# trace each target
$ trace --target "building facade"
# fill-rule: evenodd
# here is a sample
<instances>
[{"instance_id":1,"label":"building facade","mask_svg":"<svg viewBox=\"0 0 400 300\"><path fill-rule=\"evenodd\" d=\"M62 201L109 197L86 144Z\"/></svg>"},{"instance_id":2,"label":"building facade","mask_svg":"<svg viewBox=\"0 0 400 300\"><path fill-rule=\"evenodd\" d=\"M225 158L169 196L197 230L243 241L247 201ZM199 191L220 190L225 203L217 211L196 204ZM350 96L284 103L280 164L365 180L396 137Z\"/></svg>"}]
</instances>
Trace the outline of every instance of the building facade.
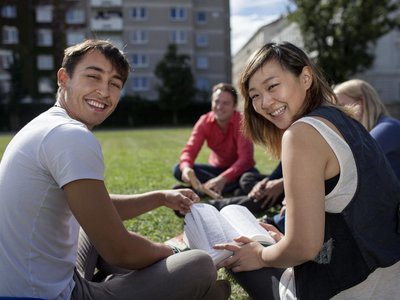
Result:
<instances>
[{"instance_id":1,"label":"building facade","mask_svg":"<svg viewBox=\"0 0 400 300\"><path fill-rule=\"evenodd\" d=\"M382 100L388 108L393 116L400 118L400 29L394 29L377 40L376 46L370 49L375 54L375 59L371 67L363 73L354 75L353 78L358 78L363 79L370 83L378 92ZM272 22L261 27L237 53L233 57L232 81L237 87L241 76L240 75L250 55L265 44L269 42L274 42L287 41L292 43L303 49L304 45L299 28L296 23L289 22L284 16Z\"/></svg>"},{"instance_id":2,"label":"building facade","mask_svg":"<svg viewBox=\"0 0 400 300\"><path fill-rule=\"evenodd\" d=\"M188 54L196 85L199 90L209 91L214 83L231 81L230 31L230 16L229 1L221 0L95 0L82 1L72 0L2 0L0 6L0 87L1 101L9 101L16 84L22 84L20 91L23 102L44 102L53 101L56 90L56 72L61 62L64 48L89 38L110 39L126 52L134 70L124 88L123 95L138 95L149 100L157 100L157 86L159 82L154 73L155 66L163 57L169 44L173 43L178 46L178 54Z\"/></svg>"}]
</instances>

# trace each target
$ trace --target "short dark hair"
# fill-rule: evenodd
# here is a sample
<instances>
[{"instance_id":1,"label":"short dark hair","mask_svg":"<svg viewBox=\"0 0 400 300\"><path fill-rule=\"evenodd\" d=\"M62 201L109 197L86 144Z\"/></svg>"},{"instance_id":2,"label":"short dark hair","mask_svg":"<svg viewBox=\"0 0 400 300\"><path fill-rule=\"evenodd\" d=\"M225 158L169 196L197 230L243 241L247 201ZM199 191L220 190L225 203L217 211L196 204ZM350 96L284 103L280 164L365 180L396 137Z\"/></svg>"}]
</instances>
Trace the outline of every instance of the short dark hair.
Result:
<instances>
[{"instance_id":1,"label":"short dark hair","mask_svg":"<svg viewBox=\"0 0 400 300\"><path fill-rule=\"evenodd\" d=\"M70 77L72 76L76 66L87 53L95 50L101 52L111 63L113 67L114 67L124 83L125 83L128 77L130 70L130 66L128 61L124 53L109 41L105 40L89 39L77 44L69 47L65 49L64 56L61 67L65 68L66 72Z\"/></svg>"},{"instance_id":2,"label":"short dark hair","mask_svg":"<svg viewBox=\"0 0 400 300\"><path fill-rule=\"evenodd\" d=\"M235 106L238 102L238 97L237 92L233 85L226 83L219 83L215 85L214 84L212 91L213 95L216 91L224 91L228 92L233 96L234 100L234 102Z\"/></svg>"}]
</instances>

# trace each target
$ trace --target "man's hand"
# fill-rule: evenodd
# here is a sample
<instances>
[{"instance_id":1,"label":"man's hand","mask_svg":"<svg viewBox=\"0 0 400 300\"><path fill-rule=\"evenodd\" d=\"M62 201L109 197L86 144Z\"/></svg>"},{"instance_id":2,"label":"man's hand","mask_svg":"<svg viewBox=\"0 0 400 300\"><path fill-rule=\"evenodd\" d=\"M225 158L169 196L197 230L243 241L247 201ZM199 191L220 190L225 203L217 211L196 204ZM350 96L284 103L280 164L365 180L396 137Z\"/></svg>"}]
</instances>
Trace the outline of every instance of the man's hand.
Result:
<instances>
[{"instance_id":1,"label":"man's hand","mask_svg":"<svg viewBox=\"0 0 400 300\"><path fill-rule=\"evenodd\" d=\"M268 208L273 206L277 201L279 196L283 193L284 189L283 182L283 178L272 180L266 178L256 184L253 188L253 190L247 195L251 198L256 202L260 202L262 209Z\"/></svg>"},{"instance_id":2,"label":"man's hand","mask_svg":"<svg viewBox=\"0 0 400 300\"><path fill-rule=\"evenodd\" d=\"M192 185L191 180L194 177L198 181L197 177L196 177L193 169L189 167L184 167L184 169L182 171L182 178L181 176L182 181L188 183Z\"/></svg>"},{"instance_id":3,"label":"man's hand","mask_svg":"<svg viewBox=\"0 0 400 300\"><path fill-rule=\"evenodd\" d=\"M164 206L177 210L181 213L184 214L188 213L190 210L191 205L195 203L200 201L200 199L196 193L189 189L178 189L176 190L168 190L164 191L165 200L164 201Z\"/></svg>"},{"instance_id":4,"label":"man's hand","mask_svg":"<svg viewBox=\"0 0 400 300\"><path fill-rule=\"evenodd\" d=\"M218 194L221 194L227 182L227 179L223 176L220 175L207 181L204 185L205 188L212 190Z\"/></svg>"}]
</instances>

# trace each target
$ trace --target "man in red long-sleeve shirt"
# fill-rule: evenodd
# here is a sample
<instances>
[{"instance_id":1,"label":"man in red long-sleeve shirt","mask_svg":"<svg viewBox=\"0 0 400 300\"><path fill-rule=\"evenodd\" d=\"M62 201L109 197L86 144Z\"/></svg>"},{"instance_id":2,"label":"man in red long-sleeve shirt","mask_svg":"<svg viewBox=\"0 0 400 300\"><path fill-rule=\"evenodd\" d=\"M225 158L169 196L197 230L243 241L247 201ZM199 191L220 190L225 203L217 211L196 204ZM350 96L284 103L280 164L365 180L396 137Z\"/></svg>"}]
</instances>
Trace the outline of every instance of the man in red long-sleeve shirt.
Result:
<instances>
[{"instance_id":1,"label":"man in red long-sleeve shirt","mask_svg":"<svg viewBox=\"0 0 400 300\"><path fill-rule=\"evenodd\" d=\"M195 125L191 135L180 156L179 163L174 168L173 174L179 181L190 183L188 174L193 170L198 179L205 187L214 191L219 194L231 192L240 186L238 183L241 175L246 172L259 172L255 167L254 152L253 143L243 136L240 129L242 116L240 112L236 111L238 101L238 97L235 89L232 85L224 83L219 83L213 87L211 111L201 116ZM196 158L202 147L205 141L211 150L208 162L210 164L203 164L195 163Z\"/></svg>"}]
</instances>

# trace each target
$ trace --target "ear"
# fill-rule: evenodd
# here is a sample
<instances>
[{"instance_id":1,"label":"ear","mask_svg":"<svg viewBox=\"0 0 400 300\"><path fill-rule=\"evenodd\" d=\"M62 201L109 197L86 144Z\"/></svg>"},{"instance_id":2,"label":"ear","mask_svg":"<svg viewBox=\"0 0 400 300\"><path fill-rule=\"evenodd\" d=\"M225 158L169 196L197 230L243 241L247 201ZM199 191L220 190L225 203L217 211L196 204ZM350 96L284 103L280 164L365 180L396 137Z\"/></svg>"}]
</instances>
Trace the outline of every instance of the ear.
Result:
<instances>
[{"instance_id":1,"label":"ear","mask_svg":"<svg viewBox=\"0 0 400 300\"><path fill-rule=\"evenodd\" d=\"M65 69L66 68L60 68L57 73L57 83L59 87L65 87L67 80L68 82L69 77Z\"/></svg>"},{"instance_id":2,"label":"ear","mask_svg":"<svg viewBox=\"0 0 400 300\"><path fill-rule=\"evenodd\" d=\"M313 80L313 76L312 72L311 67L307 66L304 66L301 74L301 78L302 82L307 90L311 87Z\"/></svg>"}]
</instances>

